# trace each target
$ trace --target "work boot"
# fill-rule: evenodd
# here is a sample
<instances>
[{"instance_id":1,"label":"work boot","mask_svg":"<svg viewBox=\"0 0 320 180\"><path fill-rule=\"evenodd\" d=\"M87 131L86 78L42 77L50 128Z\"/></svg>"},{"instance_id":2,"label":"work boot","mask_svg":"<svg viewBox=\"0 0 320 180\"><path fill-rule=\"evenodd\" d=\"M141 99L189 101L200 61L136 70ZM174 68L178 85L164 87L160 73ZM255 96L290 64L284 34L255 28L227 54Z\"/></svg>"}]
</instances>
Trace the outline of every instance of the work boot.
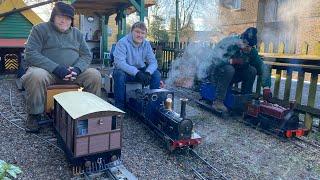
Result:
<instances>
[{"instance_id":1,"label":"work boot","mask_svg":"<svg viewBox=\"0 0 320 180\"><path fill-rule=\"evenodd\" d=\"M228 110L222 101L218 100L217 100L213 102L212 107L215 111L223 113L227 112Z\"/></svg>"},{"instance_id":2,"label":"work boot","mask_svg":"<svg viewBox=\"0 0 320 180\"><path fill-rule=\"evenodd\" d=\"M31 133L35 133L39 132L38 118L39 120L41 117L41 115L37 114L36 115L32 114L29 114L27 119L26 128L26 132Z\"/></svg>"}]
</instances>

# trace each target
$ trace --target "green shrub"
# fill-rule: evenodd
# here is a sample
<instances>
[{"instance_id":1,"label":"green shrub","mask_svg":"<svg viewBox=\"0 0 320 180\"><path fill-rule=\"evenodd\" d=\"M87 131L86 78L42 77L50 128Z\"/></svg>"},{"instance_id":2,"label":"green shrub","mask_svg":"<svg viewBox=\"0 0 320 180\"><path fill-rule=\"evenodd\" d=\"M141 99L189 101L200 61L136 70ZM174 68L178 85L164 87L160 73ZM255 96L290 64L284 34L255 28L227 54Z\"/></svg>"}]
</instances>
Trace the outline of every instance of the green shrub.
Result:
<instances>
[{"instance_id":1,"label":"green shrub","mask_svg":"<svg viewBox=\"0 0 320 180\"><path fill-rule=\"evenodd\" d=\"M21 173L22 173L21 169L18 167L11 164L4 162L6 161L0 160L0 180L10 180L10 178L17 178L17 175Z\"/></svg>"}]
</instances>

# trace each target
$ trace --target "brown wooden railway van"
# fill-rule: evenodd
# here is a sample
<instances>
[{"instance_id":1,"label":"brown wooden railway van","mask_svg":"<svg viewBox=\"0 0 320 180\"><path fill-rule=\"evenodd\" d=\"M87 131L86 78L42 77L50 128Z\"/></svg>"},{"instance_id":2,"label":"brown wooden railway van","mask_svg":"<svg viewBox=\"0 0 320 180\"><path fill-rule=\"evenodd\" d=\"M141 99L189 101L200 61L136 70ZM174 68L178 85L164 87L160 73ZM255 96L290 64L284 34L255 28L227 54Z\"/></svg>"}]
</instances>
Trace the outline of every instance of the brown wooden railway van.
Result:
<instances>
[{"instance_id":1,"label":"brown wooden railway van","mask_svg":"<svg viewBox=\"0 0 320 180\"><path fill-rule=\"evenodd\" d=\"M122 120L124 112L93 94L87 92L71 91L58 94L54 96L54 127L57 133L58 137L62 142L68 156L73 158L93 156L93 155L97 157L96 154L110 152L117 150L121 150L122 142Z\"/></svg>"},{"instance_id":2,"label":"brown wooden railway van","mask_svg":"<svg viewBox=\"0 0 320 180\"><path fill-rule=\"evenodd\" d=\"M45 110L46 113L50 113L52 112L54 107L53 105L54 101L53 96L60 93L70 91L79 91L77 90L81 87L79 85L73 84L65 84L67 85L60 84L62 85L57 84L55 85L51 85L47 87L46 95Z\"/></svg>"}]
</instances>

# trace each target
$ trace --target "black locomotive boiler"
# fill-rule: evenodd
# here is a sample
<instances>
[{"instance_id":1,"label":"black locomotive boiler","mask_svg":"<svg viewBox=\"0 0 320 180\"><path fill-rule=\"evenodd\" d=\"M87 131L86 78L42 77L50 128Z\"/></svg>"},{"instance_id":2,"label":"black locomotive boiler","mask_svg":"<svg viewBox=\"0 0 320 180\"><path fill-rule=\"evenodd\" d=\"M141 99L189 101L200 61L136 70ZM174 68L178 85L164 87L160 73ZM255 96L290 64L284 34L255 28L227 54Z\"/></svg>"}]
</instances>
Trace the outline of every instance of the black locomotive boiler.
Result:
<instances>
[{"instance_id":1,"label":"black locomotive boiler","mask_svg":"<svg viewBox=\"0 0 320 180\"><path fill-rule=\"evenodd\" d=\"M126 93L126 107L140 116L141 116L144 122L151 127L152 130L163 139L164 139L167 145L168 150L172 151L176 149L187 147L193 148L201 143L201 138L198 134L193 131L193 123L191 119L186 118L186 114L185 110L186 106L186 99L181 99L181 114L176 113L173 109L174 92L164 89L149 89L145 88L143 89L137 89L131 90Z\"/></svg>"}]
</instances>

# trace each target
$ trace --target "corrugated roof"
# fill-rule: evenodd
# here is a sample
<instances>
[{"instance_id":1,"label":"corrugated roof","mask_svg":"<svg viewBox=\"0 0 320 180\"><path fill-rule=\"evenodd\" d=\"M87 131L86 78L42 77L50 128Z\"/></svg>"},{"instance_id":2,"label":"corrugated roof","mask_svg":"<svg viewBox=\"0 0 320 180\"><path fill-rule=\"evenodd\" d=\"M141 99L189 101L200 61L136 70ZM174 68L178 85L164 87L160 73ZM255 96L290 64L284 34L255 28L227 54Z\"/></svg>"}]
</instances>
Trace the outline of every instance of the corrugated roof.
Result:
<instances>
[{"instance_id":1,"label":"corrugated roof","mask_svg":"<svg viewBox=\"0 0 320 180\"><path fill-rule=\"evenodd\" d=\"M70 92L66 92L55 95L54 98L67 112L73 119L77 119L84 116L91 115L97 113L102 113L110 115L117 115L126 113L112 105L99 97L91 93L86 92L72 91Z\"/></svg>"},{"instance_id":2,"label":"corrugated roof","mask_svg":"<svg viewBox=\"0 0 320 180\"><path fill-rule=\"evenodd\" d=\"M17 9L28 6L24 3L24 1L22 0L5 0L4 2L0 4L0 12L3 13L8 12L14 9ZM21 14L34 25L38 24L42 22L43 22L41 18L33 11L31 10L33 9L27 9L29 10L22 11ZM0 21L4 19L1 16Z\"/></svg>"},{"instance_id":3,"label":"corrugated roof","mask_svg":"<svg viewBox=\"0 0 320 180\"><path fill-rule=\"evenodd\" d=\"M129 8L130 13L134 12L131 2L128 0L72 0L72 5L74 6L78 13L83 14L93 14L95 13L109 15L115 14L120 8L125 8L123 9ZM145 0L145 7L149 7L155 4L155 0Z\"/></svg>"}]
</instances>

